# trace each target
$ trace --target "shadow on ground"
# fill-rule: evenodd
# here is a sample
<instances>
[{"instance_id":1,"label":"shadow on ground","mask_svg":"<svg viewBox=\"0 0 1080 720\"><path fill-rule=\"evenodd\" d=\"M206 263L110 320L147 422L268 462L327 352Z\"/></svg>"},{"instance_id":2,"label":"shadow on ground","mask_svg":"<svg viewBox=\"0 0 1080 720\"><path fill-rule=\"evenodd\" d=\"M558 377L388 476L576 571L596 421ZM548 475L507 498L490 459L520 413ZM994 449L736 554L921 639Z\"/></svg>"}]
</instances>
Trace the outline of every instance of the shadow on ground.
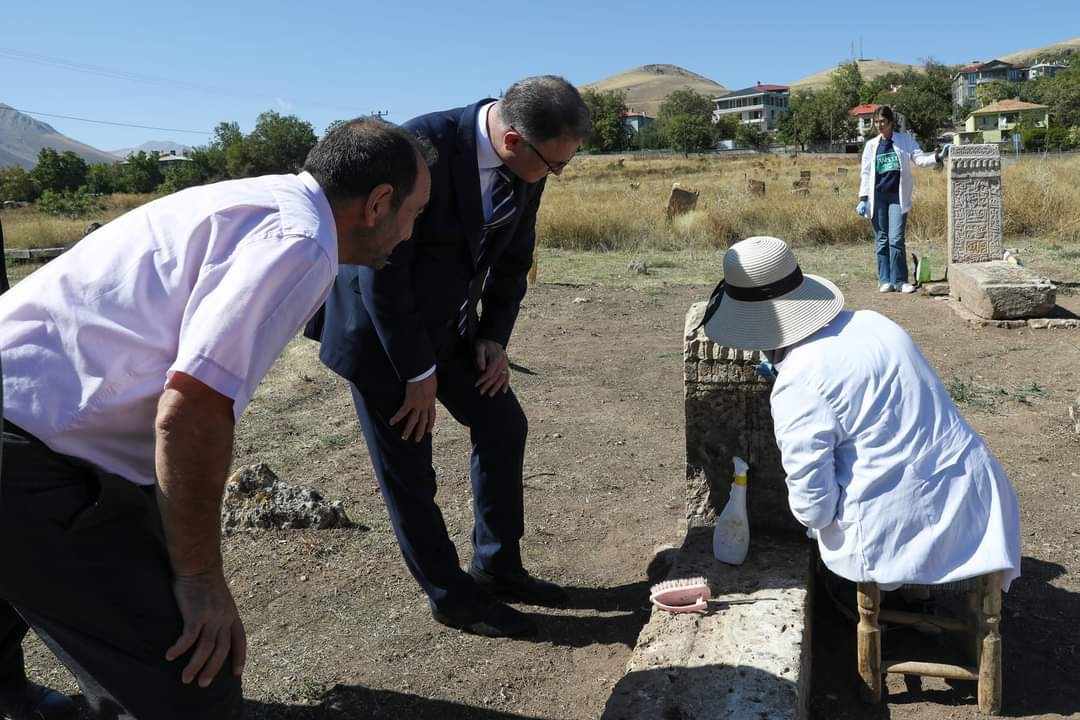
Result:
<instances>
[{"instance_id":1,"label":"shadow on ground","mask_svg":"<svg viewBox=\"0 0 1080 720\"><path fill-rule=\"evenodd\" d=\"M539 720L542 719L513 714L445 701L427 699L414 695L384 690L374 690L356 686L337 685L329 690L317 705L305 706L249 701L245 702L243 717L247 720L370 720L396 718L407 718L414 720Z\"/></svg>"},{"instance_id":2,"label":"shadow on ground","mask_svg":"<svg viewBox=\"0 0 1080 720\"><path fill-rule=\"evenodd\" d=\"M1080 712L1080 684L1076 683L1079 638L1076 632L1076 618L1080 617L1080 594L1056 587L1050 583L1065 573L1063 566L1031 557L1022 558L1022 575L1004 597L1003 616L1004 670L1003 715L1021 717L1048 715L1070 716ZM903 691L891 691L881 706L866 705L859 700L855 653L855 622L835 605L819 581L814 603L813 646L814 670L812 680L811 720L875 720L891 717L890 708L919 703L939 704L943 713L953 706L969 706L976 713L976 683L955 681L947 684L906 676ZM909 644L921 642L917 639L885 632L882 651L888 655L891 641Z\"/></svg>"}]
</instances>

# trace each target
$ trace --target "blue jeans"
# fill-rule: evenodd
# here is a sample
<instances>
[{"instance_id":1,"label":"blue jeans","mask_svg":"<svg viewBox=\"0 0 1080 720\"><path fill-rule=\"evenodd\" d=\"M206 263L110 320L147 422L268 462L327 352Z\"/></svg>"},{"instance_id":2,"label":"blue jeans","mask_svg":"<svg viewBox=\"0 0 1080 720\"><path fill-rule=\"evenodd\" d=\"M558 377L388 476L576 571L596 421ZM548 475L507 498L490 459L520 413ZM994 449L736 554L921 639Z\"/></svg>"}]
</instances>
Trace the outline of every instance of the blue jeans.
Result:
<instances>
[{"instance_id":1,"label":"blue jeans","mask_svg":"<svg viewBox=\"0 0 1080 720\"><path fill-rule=\"evenodd\" d=\"M905 241L906 213L902 212L900 204L894 203L875 205L872 223L875 232L878 275L879 284L891 284L898 287L908 281Z\"/></svg>"}]
</instances>

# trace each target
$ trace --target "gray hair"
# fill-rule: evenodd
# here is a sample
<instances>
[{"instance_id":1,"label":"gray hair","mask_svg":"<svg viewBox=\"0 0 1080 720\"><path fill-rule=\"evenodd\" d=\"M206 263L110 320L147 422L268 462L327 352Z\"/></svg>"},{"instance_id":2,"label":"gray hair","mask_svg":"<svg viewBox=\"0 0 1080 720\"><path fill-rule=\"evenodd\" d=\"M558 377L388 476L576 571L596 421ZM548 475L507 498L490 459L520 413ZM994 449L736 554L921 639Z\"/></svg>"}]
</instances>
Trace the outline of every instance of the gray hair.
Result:
<instances>
[{"instance_id":1,"label":"gray hair","mask_svg":"<svg viewBox=\"0 0 1080 720\"><path fill-rule=\"evenodd\" d=\"M580 141L590 136L592 129L591 114L576 88L560 76L544 75L525 78L513 84L500 99L500 116L504 124L513 127L532 143L543 143L554 139L571 138Z\"/></svg>"}]
</instances>

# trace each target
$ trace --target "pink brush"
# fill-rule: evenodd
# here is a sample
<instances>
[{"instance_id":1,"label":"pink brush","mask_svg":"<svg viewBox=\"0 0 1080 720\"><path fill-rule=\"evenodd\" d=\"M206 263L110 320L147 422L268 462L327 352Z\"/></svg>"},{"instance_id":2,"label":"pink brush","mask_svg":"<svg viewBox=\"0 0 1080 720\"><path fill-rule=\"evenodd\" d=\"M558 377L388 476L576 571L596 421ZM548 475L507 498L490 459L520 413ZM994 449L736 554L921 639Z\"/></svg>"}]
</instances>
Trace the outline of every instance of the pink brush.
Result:
<instances>
[{"instance_id":1,"label":"pink brush","mask_svg":"<svg viewBox=\"0 0 1080 720\"><path fill-rule=\"evenodd\" d=\"M703 612L707 609L711 591L705 576L679 579L667 580L652 586L650 590L650 602L659 608L672 613Z\"/></svg>"}]
</instances>

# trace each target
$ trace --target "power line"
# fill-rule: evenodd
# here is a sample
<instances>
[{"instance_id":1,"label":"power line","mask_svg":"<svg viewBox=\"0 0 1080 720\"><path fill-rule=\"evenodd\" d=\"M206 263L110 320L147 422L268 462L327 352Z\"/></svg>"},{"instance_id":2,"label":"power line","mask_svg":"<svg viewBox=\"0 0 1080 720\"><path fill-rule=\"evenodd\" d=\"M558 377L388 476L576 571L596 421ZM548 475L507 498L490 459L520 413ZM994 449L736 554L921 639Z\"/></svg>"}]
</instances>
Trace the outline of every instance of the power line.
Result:
<instances>
[{"instance_id":1,"label":"power line","mask_svg":"<svg viewBox=\"0 0 1080 720\"><path fill-rule=\"evenodd\" d=\"M15 48L0 47L0 57L110 78L174 88L198 91L230 97L279 103L279 98L268 94L243 93L231 88L195 83L113 69L85 63L74 62L61 58L23 51ZM343 106L296 98L293 102L309 106L320 107L325 109L344 110Z\"/></svg>"},{"instance_id":2,"label":"power line","mask_svg":"<svg viewBox=\"0 0 1080 720\"><path fill-rule=\"evenodd\" d=\"M209 131L202 131L160 127L93 119L57 114L11 108L19 112L29 115L66 119L106 125L173 132L206 135L213 134Z\"/></svg>"}]
</instances>

